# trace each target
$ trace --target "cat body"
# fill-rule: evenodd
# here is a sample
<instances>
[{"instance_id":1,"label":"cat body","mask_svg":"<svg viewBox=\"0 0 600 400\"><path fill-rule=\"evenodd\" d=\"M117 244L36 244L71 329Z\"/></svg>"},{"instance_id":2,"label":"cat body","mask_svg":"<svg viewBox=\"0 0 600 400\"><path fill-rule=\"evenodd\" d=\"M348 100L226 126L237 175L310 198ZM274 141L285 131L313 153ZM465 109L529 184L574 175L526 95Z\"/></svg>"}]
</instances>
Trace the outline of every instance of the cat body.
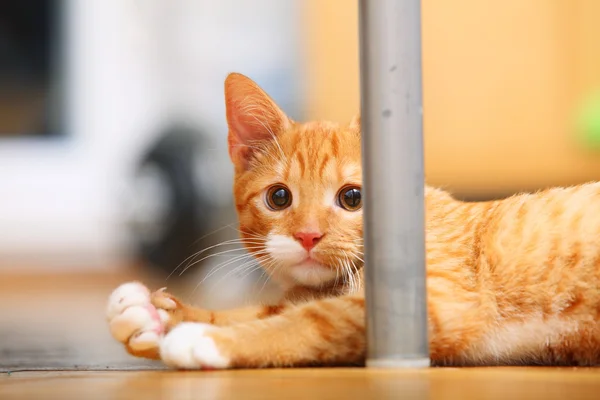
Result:
<instances>
[{"instance_id":1,"label":"cat body","mask_svg":"<svg viewBox=\"0 0 600 400\"><path fill-rule=\"evenodd\" d=\"M327 122L298 123L288 118L254 82L240 74L230 74L225 83L230 156L235 169L234 194L242 242L273 280L281 285L286 293L280 304L211 312L189 306L164 291L151 292L140 283L127 283L116 289L109 299L108 318L112 334L133 355L159 359L176 368L245 368L342 364L361 365L366 358L365 311L363 276L360 119L344 125ZM433 365L600 365L600 182L519 195L497 201L474 203L460 202L444 191L427 186L425 190L427 285L430 351Z\"/></svg>"}]
</instances>

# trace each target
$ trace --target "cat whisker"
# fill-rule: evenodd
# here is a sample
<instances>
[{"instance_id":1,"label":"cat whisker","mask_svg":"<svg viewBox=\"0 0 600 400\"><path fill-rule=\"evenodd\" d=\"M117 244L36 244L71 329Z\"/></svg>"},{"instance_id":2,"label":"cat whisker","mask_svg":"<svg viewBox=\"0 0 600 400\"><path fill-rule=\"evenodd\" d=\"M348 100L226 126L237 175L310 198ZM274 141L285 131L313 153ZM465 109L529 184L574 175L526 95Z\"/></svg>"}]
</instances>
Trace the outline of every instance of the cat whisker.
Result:
<instances>
[{"instance_id":1,"label":"cat whisker","mask_svg":"<svg viewBox=\"0 0 600 400\"><path fill-rule=\"evenodd\" d=\"M345 260L345 264L349 280L350 280L350 291L353 292L354 292L355 284L356 286L354 275L351 270L350 267L350 265L347 259Z\"/></svg>"},{"instance_id":2,"label":"cat whisker","mask_svg":"<svg viewBox=\"0 0 600 400\"><path fill-rule=\"evenodd\" d=\"M233 229L239 233L245 235L249 236L253 239L266 241L268 239L267 236L260 234L248 229L249 228L244 228L245 230L243 231L239 229L235 228L231 228Z\"/></svg>"},{"instance_id":3,"label":"cat whisker","mask_svg":"<svg viewBox=\"0 0 600 400\"><path fill-rule=\"evenodd\" d=\"M214 282L209 290L210 291L214 290L215 288L229 277L236 274L242 274L241 280L261 266L253 260L249 260L242 264L229 271L224 275Z\"/></svg>"},{"instance_id":4,"label":"cat whisker","mask_svg":"<svg viewBox=\"0 0 600 400\"><path fill-rule=\"evenodd\" d=\"M195 245L202 240L223 230L227 228L229 228L237 222L234 221L221 227L196 239L192 244L192 246Z\"/></svg>"},{"instance_id":5,"label":"cat whisker","mask_svg":"<svg viewBox=\"0 0 600 400\"><path fill-rule=\"evenodd\" d=\"M245 259L228 260L230 261L225 263L214 269L206 276L194 287L193 291L195 291L206 281L219 270L223 269L226 266L233 264L237 262L241 262L241 264L235 267L224 276L221 277L211 285L210 291L226 278L230 273L242 270L245 270L246 267L253 267L252 263L256 261L253 256Z\"/></svg>"},{"instance_id":6,"label":"cat whisker","mask_svg":"<svg viewBox=\"0 0 600 400\"><path fill-rule=\"evenodd\" d=\"M263 271L258 281L260 282L260 280L264 278L264 282L259 291L257 295L260 296L265 288L267 284L270 280L270 277L263 268Z\"/></svg>"},{"instance_id":7,"label":"cat whisker","mask_svg":"<svg viewBox=\"0 0 600 400\"><path fill-rule=\"evenodd\" d=\"M268 239L266 235L261 234L248 228L249 227L244 227L243 231L231 225L234 225L232 224L228 226L233 230L241 234L249 236L254 239L262 240L265 241Z\"/></svg>"},{"instance_id":8,"label":"cat whisker","mask_svg":"<svg viewBox=\"0 0 600 400\"><path fill-rule=\"evenodd\" d=\"M265 281L261 287L261 288L258 293L259 297L262 292L266 286L266 285L270 280L270 276L267 272L270 267L278 262L277 261L276 259L272 259L269 265L265 266L263 266L263 272L260 279L261 279L265 276Z\"/></svg>"},{"instance_id":9,"label":"cat whisker","mask_svg":"<svg viewBox=\"0 0 600 400\"><path fill-rule=\"evenodd\" d=\"M256 271L262 269L262 268L261 264L257 263L254 264L250 266L252 267L246 268L246 272L244 272L238 277L242 280L246 278L251 274Z\"/></svg>"},{"instance_id":10,"label":"cat whisker","mask_svg":"<svg viewBox=\"0 0 600 400\"><path fill-rule=\"evenodd\" d=\"M212 258L226 255L233 252L245 251L257 249L255 250L263 250L265 246L260 246L250 246L233 249L226 250L216 253L208 255L188 265L181 271L180 276L184 273L190 268L210 258Z\"/></svg>"},{"instance_id":11,"label":"cat whisker","mask_svg":"<svg viewBox=\"0 0 600 400\"><path fill-rule=\"evenodd\" d=\"M250 260L243 262L241 265L237 266L223 276L218 279L212 286L213 288L233 274L237 272L242 272L247 271L249 268L250 270L244 277L248 275L257 269L261 267L260 261L266 259L271 256L268 254L260 257L253 258ZM194 292L206 279L205 277L200 283L195 286ZM256 262L256 264L252 263Z\"/></svg>"},{"instance_id":12,"label":"cat whisker","mask_svg":"<svg viewBox=\"0 0 600 400\"><path fill-rule=\"evenodd\" d=\"M333 286L335 288L337 287L339 278L339 270L340 268L336 266L335 270L336 274L335 280Z\"/></svg>"},{"instance_id":13,"label":"cat whisker","mask_svg":"<svg viewBox=\"0 0 600 400\"><path fill-rule=\"evenodd\" d=\"M167 280L172 275L186 262L190 261L209 250L221 246L223 246L239 244L243 245L248 244L252 244L259 245L264 244L264 241L251 241L243 239L233 239L224 241L201 250L191 255L185 259L168 275Z\"/></svg>"},{"instance_id":14,"label":"cat whisker","mask_svg":"<svg viewBox=\"0 0 600 400\"><path fill-rule=\"evenodd\" d=\"M352 283L351 288L351 292L356 292L359 288L360 290L360 284L358 274L358 269L353 260L349 257L347 253L345 253L347 265L348 267L348 272L351 278ZM349 255L353 256L352 251Z\"/></svg>"},{"instance_id":15,"label":"cat whisker","mask_svg":"<svg viewBox=\"0 0 600 400\"><path fill-rule=\"evenodd\" d=\"M362 287L362 282L358 273L358 268L355 264L354 261L351 261L351 263L355 272L354 272L357 284L356 289L356 291L359 291Z\"/></svg>"},{"instance_id":16,"label":"cat whisker","mask_svg":"<svg viewBox=\"0 0 600 400\"><path fill-rule=\"evenodd\" d=\"M266 257L267 259L263 256L263 258L259 260L257 265L258 267L249 272L242 277L242 279L246 277L254 271L258 269L262 269L264 271L261 275L261 277L265 275L267 270L275 263L278 261L269 255L269 257ZM265 282L265 283L269 280L266 280ZM264 283L263 286L264 288Z\"/></svg>"},{"instance_id":17,"label":"cat whisker","mask_svg":"<svg viewBox=\"0 0 600 400\"><path fill-rule=\"evenodd\" d=\"M353 277L349 269L349 266L347 262L348 257L344 251L342 251L343 253L343 257L340 261L344 271L345 276L345 280L344 281L352 288L354 283L353 281Z\"/></svg>"},{"instance_id":18,"label":"cat whisker","mask_svg":"<svg viewBox=\"0 0 600 400\"><path fill-rule=\"evenodd\" d=\"M361 256L364 254L362 252L352 251L351 249L350 253L353 258L357 259L362 262L363 266L364 265L364 261ZM360 254L357 254L358 253Z\"/></svg>"},{"instance_id":19,"label":"cat whisker","mask_svg":"<svg viewBox=\"0 0 600 400\"><path fill-rule=\"evenodd\" d=\"M202 254L217 247L226 246L240 245L244 246L249 245L264 245L264 241L239 239L233 239L227 240L205 248L195 253L188 257L179 264L169 275L167 279L172 275L186 262L191 263L196 261L194 259L198 257ZM189 268L189 263L185 268Z\"/></svg>"},{"instance_id":20,"label":"cat whisker","mask_svg":"<svg viewBox=\"0 0 600 400\"><path fill-rule=\"evenodd\" d=\"M236 262L242 261L243 260L254 259L255 256L252 254L244 254L244 255L233 257L233 258L222 263L216 266L200 281L199 285L211 277L216 273L222 269ZM246 262L248 261L243 261Z\"/></svg>"}]
</instances>

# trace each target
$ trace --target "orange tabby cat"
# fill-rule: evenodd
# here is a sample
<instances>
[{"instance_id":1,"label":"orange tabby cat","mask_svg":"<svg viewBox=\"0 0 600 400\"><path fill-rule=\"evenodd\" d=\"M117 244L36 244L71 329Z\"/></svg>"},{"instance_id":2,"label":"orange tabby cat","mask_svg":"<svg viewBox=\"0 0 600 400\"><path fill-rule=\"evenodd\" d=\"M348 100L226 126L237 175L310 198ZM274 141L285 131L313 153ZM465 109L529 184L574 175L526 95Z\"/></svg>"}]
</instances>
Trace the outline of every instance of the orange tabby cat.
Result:
<instances>
[{"instance_id":1,"label":"orange tabby cat","mask_svg":"<svg viewBox=\"0 0 600 400\"><path fill-rule=\"evenodd\" d=\"M159 359L176 368L216 368L359 364L365 360L365 305L363 287L360 137L359 119L346 126L327 122L297 123L288 118L254 82L240 74L230 74L225 82L229 151L235 170L234 192L243 240L271 276L288 291L284 301L274 306L256 306L226 311L210 311L190 307L163 291L151 292L139 283L127 283L116 289L109 299L108 314L111 332L133 355ZM462 203L441 190L426 187L427 278L430 350L435 365L555 364L585 365L600 364L600 182L573 187L553 189L486 203Z\"/></svg>"}]
</instances>

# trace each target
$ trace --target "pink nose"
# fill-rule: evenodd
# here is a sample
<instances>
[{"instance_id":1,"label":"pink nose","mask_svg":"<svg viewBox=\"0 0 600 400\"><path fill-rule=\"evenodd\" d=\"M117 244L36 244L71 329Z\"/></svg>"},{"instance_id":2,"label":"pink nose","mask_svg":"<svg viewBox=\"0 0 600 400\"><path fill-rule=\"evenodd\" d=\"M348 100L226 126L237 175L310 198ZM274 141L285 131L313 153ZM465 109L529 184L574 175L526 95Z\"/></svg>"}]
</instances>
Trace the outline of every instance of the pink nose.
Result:
<instances>
[{"instance_id":1,"label":"pink nose","mask_svg":"<svg viewBox=\"0 0 600 400\"><path fill-rule=\"evenodd\" d=\"M323 235L319 233L313 232L298 232L294 236L302 245L308 252L319 242Z\"/></svg>"}]
</instances>

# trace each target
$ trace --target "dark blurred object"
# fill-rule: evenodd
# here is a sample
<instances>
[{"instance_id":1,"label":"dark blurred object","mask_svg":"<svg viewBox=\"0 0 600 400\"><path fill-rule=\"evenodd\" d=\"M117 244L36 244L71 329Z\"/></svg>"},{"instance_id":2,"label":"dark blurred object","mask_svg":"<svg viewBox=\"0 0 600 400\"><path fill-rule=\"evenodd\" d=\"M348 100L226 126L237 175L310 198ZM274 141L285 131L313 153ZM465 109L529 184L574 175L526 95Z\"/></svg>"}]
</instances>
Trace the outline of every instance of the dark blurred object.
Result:
<instances>
[{"instance_id":1,"label":"dark blurred object","mask_svg":"<svg viewBox=\"0 0 600 400\"><path fill-rule=\"evenodd\" d=\"M37 135L47 136L62 133L58 123L60 104L58 91L60 78L58 63L61 57L60 49L62 36L59 27L63 9L63 0L21 0L0 2L0 135L5 136Z\"/></svg>"},{"instance_id":2,"label":"dark blurred object","mask_svg":"<svg viewBox=\"0 0 600 400\"><path fill-rule=\"evenodd\" d=\"M198 159L203 157L206 146L205 136L200 132L187 127L175 126L166 130L150 148L142 160L135 174L132 190L130 224L142 260L167 274L194 252L194 245L200 245L199 240L208 233L213 218L220 211L200 188L197 173Z\"/></svg>"}]
</instances>

